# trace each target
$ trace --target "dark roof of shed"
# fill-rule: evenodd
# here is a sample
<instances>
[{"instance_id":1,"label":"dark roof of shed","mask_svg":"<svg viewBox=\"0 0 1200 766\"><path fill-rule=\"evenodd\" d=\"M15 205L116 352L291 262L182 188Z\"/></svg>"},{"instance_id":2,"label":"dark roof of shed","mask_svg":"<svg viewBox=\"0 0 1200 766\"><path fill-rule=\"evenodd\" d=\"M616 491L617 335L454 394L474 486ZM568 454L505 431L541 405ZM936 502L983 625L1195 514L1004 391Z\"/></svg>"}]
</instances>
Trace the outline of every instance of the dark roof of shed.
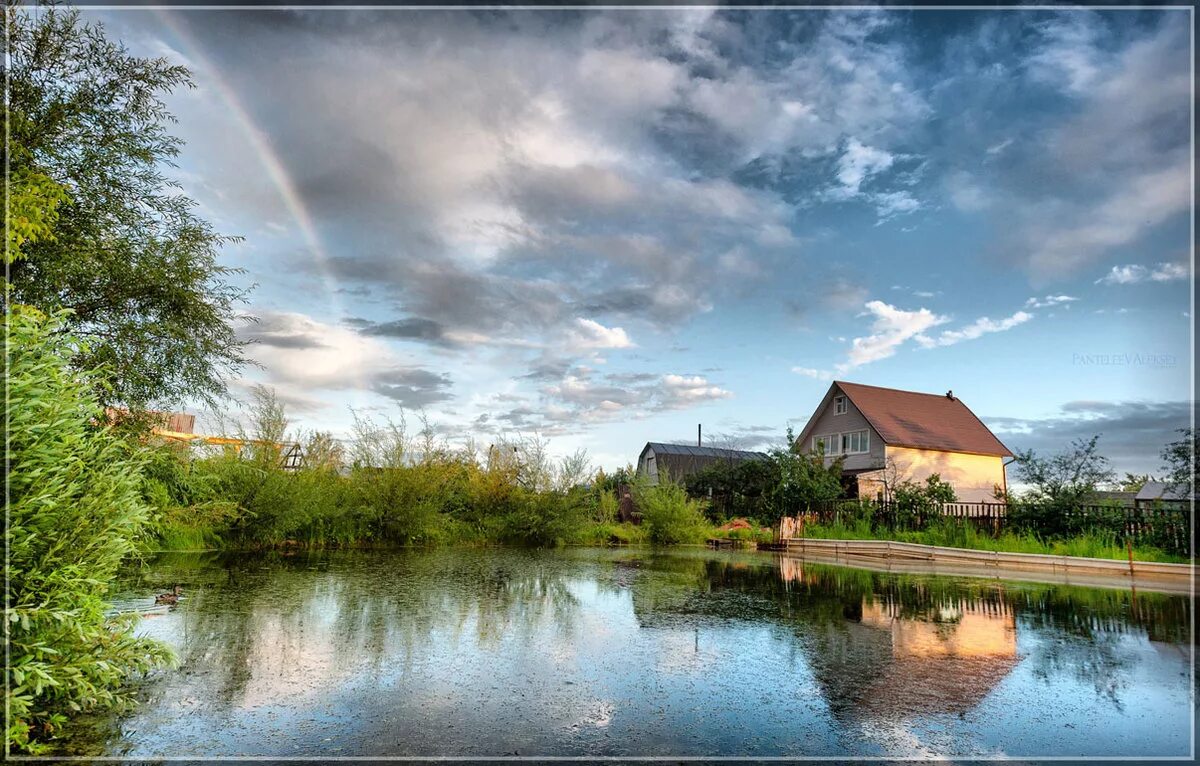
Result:
<instances>
[{"instance_id":1,"label":"dark roof of shed","mask_svg":"<svg viewBox=\"0 0 1200 766\"><path fill-rule=\"evenodd\" d=\"M1136 494L1136 500L1142 501L1157 500L1184 501L1191 499L1186 495L1185 487L1169 485L1165 482L1155 481L1147 481Z\"/></svg>"},{"instance_id":2,"label":"dark roof of shed","mask_svg":"<svg viewBox=\"0 0 1200 766\"><path fill-rule=\"evenodd\" d=\"M680 455L703 457L738 459L761 459L767 457L766 453L753 451L749 451L664 443L648 442L643 450L650 448L654 450L655 454Z\"/></svg>"},{"instance_id":3,"label":"dark roof of shed","mask_svg":"<svg viewBox=\"0 0 1200 766\"><path fill-rule=\"evenodd\" d=\"M890 445L987 455L1011 456L1012 454L961 400L941 394L921 393L839 381L832 384L844 392L885 442Z\"/></svg>"}]
</instances>

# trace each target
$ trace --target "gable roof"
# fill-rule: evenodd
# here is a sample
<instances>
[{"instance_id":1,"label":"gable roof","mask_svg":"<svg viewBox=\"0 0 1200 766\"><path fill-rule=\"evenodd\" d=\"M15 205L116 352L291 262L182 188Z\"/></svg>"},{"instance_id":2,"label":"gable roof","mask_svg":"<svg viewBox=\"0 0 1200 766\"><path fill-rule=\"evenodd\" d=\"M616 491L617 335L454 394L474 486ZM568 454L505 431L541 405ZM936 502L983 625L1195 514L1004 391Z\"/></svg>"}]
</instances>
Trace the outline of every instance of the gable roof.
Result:
<instances>
[{"instance_id":1,"label":"gable roof","mask_svg":"<svg viewBox=\"0 0 1200 766\"><path fill-rule=\"evenodd\" d=\"M688 445L648 442L642 452L644 454L647 449L653 449L656 455L683 455L697 457L722 458L740 460L761 459L767 457L766 453L760 452L696 446Z\"/></svg>"},{"instance_id":2,"label":"gable roof","mask_svg":"<svg viewBox=\"0 0 1200 766\"><path fill-rule=\"evenodd\" d=\"M986 455L1009 456L1013 455L961 400L941 394L920 393L839 381L835 381L831 387L842 390L887 445Z\"/></svg>"}]
</instances>

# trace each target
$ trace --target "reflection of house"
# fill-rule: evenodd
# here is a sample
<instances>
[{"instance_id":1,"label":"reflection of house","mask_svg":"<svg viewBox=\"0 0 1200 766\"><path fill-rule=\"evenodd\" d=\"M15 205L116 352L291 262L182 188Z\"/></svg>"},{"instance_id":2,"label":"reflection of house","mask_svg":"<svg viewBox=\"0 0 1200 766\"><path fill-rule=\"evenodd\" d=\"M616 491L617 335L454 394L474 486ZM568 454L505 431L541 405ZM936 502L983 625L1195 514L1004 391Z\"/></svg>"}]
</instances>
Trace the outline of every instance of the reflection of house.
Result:
<instances>
[{"instance_id":1,"label":"reflection of house","mask_svg":"<svg viewBox=\"0 0 1200 766\"><path fill-rule=\"evenodd\" d=\"M909 614L893 603L865 597L860 606L843 610L844 624L826 627L815 635L816 650L810 655L814 672L833 711L838 715L888 717L965 712L977 706L1018 663L1014 613L1002 604L966 601L931 608L923 613Z\"/></svg>"},{"instance_id":2,"label":"reflection of house","mask_svg":"<svg viewBox=\"0 0 1200 766\"><path fill-rule=\"evenodd\" d=\"M876 713L945 712L963 713L977 705L1018 662L1014 613L1002 605L966 602L955 606L938 608L934 613L918 619L901 617L894 606L864 602L862 624L890 632L893 661L883 668L865 695L866 708Z\"/></svg>"},{"instance_id":3,"label":"reflection of house","mask_svg":"<svg viewBox=\"0 0 1200 766\"><path fill-rule=\"evenodd\" d=\"M995 489L1007 490L1003 459L1013 455L969 409L949 391L944 395L912 392L838 381L833 383L798 439L801 450L813 452L821 450L829 460L842 457L844 476L853 479L851 490L864 498L886 493L895 482L910 479L918 482L935 473L953 487L960 501L995 501Z\"/></svg>"},{"instance_id":4,"label":"reflection of house","mask_svg":"<svg viewBox=\"0 0 1200 766\"><path fill-rule=\"evenodd\" d=\"M723 462L733 464L766 458L765 453L730 449L648 442L643 449L639 457L637 473L648 477L651 484L658 484L660 476L667 476L673 481L681 481L688 476L712 465Z\"/></svg>"}]
</instances>

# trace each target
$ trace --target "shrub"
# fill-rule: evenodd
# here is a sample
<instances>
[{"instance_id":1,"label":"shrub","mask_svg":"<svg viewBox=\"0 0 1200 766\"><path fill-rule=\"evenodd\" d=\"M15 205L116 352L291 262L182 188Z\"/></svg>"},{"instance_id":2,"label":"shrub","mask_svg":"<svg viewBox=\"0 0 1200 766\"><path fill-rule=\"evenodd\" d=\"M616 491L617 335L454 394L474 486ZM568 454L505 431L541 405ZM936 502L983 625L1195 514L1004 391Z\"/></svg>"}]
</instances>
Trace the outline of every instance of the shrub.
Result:
<instances>
[{"instance_id":1,"label":"shrub","mask_svg":"<svg viewBox=\"0 0 1200 766\"><path fill-rule=\"evenodd\" d=\"M72 713L121 708L133 704L125 686L130 677L170 661L170 653L161 643L132 636L133 616L110 617L105 597L118 567L145 532L151 511L142 496L146 454L102 425L103 413L92 393L90 373L79 374L69 368L78 344L62 332L61 318L49 319L37 311L19 306L6 315L5 351L8 379L8 507L5 628L11 660L8 668L6 749L38 752L46 739L54 737Z\"/></svg>"},{"instance_id":2,"label":"shrub","mask_svg":"<svg viewBox=\"0 0 1200 766\"><path fill-rule=\"evenodd\" d=\"M655 545L666 545L697 542L703 531L705 522L700 501L689 498L685 490L680 485L665 481L652 486L643 481L636 482L633 489L635 502L642 515L642 523L647 529L650 542Z\"/></svg>"}]
</instances>

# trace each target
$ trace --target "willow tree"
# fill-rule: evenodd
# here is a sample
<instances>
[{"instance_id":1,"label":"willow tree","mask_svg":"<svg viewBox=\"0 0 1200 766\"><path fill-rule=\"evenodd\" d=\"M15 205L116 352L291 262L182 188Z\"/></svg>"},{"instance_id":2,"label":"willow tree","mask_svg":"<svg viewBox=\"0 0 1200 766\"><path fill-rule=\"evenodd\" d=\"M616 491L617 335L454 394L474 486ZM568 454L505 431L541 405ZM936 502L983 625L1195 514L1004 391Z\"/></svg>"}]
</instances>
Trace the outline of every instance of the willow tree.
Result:
<instances>
[{"instance_id":1,"label":"willow tree","mask_svg":"<svg viewBox=\"0 0 1200 766\"><path fill-rule=\"evenodd\" d=\"M8 100L3 115L10 138L4 156L8 170L11 229L5 247L9 271L8 300L55 313L68 310L63 331L82 341L86 350L72 358L80 369L104 369L98 390L105 403L138 407L154 402L176 402L187 399L215 400L225 393L224 375L246 362L233 325L246 292L230 282L235 271L221 265L217 255L228 241L195 213L195 204L164 174L180 151L180 142L168 129L173 120L162 99L174 89L193 87L187 70L162 58L139 58L106 37L102 26L85 23L76 11L51 8L37 10L7 6Z\"/></svg>"}]
</instances>

